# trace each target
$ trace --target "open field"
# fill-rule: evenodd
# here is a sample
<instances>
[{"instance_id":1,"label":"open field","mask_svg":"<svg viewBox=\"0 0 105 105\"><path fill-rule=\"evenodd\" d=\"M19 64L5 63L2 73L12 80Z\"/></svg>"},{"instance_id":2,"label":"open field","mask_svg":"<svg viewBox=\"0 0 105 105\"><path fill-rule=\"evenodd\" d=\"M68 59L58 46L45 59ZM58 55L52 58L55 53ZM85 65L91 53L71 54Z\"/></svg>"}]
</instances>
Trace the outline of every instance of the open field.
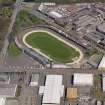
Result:
<instances>
[{"instance_id":1,"label":"open field","mask_svg":"<svg viewBox=\"0 0 105 105\"><path fill-rule=\"evenodd\" d=\"M69 46L61 41L56 39L56 38L52 36L47 33L43 32L35 32L33 33L32 33L25 38L26 42L33 47L37 49L40 49L41 52L48 56L52 59L59 62L66 63L73 62L73 60L75 57L79 57L79 52L75 50L75 49L70 46Z\"/></svg>"},{"instance_id":2,"label":"open field","mask_svg":"<svg viewBox=\"0 0 105 105\"><path fill-rule=\"evenodd\" d=\"M88 2L86 3L97 2L105 2L105 0L23 0L27 2L28 2L32 1L40 3L41 2L53 2L62 4L73 3L83 3Z\"/></svg>"}]
</instances>

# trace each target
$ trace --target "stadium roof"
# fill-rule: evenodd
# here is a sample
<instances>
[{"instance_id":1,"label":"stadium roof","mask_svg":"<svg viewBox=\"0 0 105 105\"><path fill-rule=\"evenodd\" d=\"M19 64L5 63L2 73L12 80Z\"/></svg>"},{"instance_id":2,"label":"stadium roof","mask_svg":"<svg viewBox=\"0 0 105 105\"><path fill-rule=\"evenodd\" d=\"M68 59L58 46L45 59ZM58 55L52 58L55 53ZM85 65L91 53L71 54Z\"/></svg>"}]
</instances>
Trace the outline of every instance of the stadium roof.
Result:
<instances>
[{"instance_id":1,"label":"stadium roof","mask_svg":"<svg viewBox=\"0 0 105 105\"><path fill-rule=\"evenodd\" d=\"M74 85L93 85L93 75L91 74L77 73L75 73L74 76Z\"/></svg>"},{"instance_id":2,"label":"stadium roof","mask_svg":"<svg viewBox=\"0 0 105 105\"><path fill-rule=\"evenodd\" d=\"M47 75L46 77L46 81L44 89L43 98L42 103L45 104L50 104L48 103L55 104L60 104L60 97L64 96L63 95L63 89L64 87L62 85L62 75Z\"/></svg>"},{"instance_id":3,"label":"stadium roof","mask_svg":"<svg viewBox=\"0 0 105 105\"><path fill-rule=\"evenodd\" d=\"M105 67L105 57L104 55L98 67L100 69L104 69Z\"/></svg>"},{"instance_id":4,"label":"stadium roof","mask_svg":"<svg viewBox=\"0 0 105 105\"><path fill-rule=\"evenodd\" d=\"M48 12L50 13L48 14L54 18L61 18L63 16L59 13L54 11L50 11L52 12Z\"/></svg>"}]
</instances>

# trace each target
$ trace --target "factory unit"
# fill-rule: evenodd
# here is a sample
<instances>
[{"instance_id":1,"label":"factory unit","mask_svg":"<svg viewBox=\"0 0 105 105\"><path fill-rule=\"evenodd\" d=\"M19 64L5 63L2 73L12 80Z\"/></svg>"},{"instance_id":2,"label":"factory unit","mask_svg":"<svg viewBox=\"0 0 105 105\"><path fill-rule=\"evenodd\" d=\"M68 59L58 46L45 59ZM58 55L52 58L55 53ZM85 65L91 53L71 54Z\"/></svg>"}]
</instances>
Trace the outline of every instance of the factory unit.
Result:
<instances>
[{"instance_id":1,"label":"factory unit","mask_svg":"<svg viewBox=\"0 0 105 105\"><path fill-rule=\"evenodd\" d=\"M1 72L0 77L0 84L9 84L10 82L10 75L6 74L2 74Z\"/></svg>"},{"instance_id":2,"label":"factory unit","mask_svg":"<svg viewBox=\"0 0 105 105\"><path fill-rule=\"evenodd\" d=\"M69 87L67 89L67 94L66 95L67 99L71 101L76 100L78 96L77 93L77 88Z\"/></svg>"},{"instance_id":3,"label":"factory unit","mask_svg":"<svg viewBox=\"0 0 105 105\"><path fill-rule=\"evenodd\" d=\"M63 95L64 87L62 84L63 77L61 76L63 75L46 75L46 77L45 86L41 86L39 89L39 94L43 96L42 101L42 105L60 105L60 99Z\"/></svg>"},{"instance_id":4,"label":"factory unit","mask_svg":"<svg viewBox=\"0 0 105 105\"><path fill-rule=\"evenodd\" d=\"M39 78L39 74L32 74L30 80L29 86L37 86L38 84Z\"/></svg>"},{"instance_id":5,"label":"factory unit","mask_svg":"<svg viewBox=\"0 0 105 105\"><path fill-rule=\"evenodd\" d=\"M105 23L103 23L98 26L97 27L97 31L101 33L105 34Z\"/></svg>"},{"instance_id":6,"label":"factory unit","mask_svg":"<svg viewBox=\"0 0 105 105\"><path fill-rule=\"evenodd\" d=\"M15 97L17 89L17 85L15 84L8 84L10 85L6 84L2 84L2 86L0 88L0 97L9 98L7 97L11 98Z\"/></svg>"},{"instance_id":7,"label":"factory unit","mask_svg":"<svg viewBox=\"0 0 105 105\"><path fill-rule=\"evenodd\" d=\"M102 89L104 93L105 91L105 74L103 74L102 77Z\"/></svg>"},{"instance_id":8,"label":"factory unit","mask_svg":"<svg viewBox=\"0 0 105 105\"><path fill-rule=\"evenodd\" d=\"M105 69L105 57L104 55L98 67L98 69Z\"/></svg>"},{"instance_id":9,"label":"factory unit","mask_svg":"<svg viewBox=\"0 0 105 105\"><path fill-rule=\"evenodd\" d=\"M92 86L93 84L93 75L92 74L78 73L74 73L73 84L77 86Z\"/></svg>"},{"instance_id":10,"label":"factory unit","mask_svg":"<svg viewBox=\"0 0 105 105\"><path fill-rule=\"evenodd\" d=\"M2 86L0 88L0 105L6 105L6 99L9 98L14 98L16 94L17 86L16 84L8 84L10 85L6 84L2 84Z\"/></svg>"},{"instance_id":11,"label":"factory unit","mask_svg":"<svg viewBox=\"0 0 105 105\"><path fill-rule=\"evenodd\" d=\"M76 26L76 30L79 31L89 25L96 24L97 23L96 19L91 16L87 15L86 15L79 17L77 21L74 22L74 23Z\"/></svg>"},{"instance_id":12,"label":"factory unit","mask_svg":"<svg viewBox=\"0 0 105 105\"><path fill-rule=\"evenodd\" d=\"M0 101L0 105L5 105L6 99L7 98L2 98L1 96Z\"/></svg>"}]
</instances>

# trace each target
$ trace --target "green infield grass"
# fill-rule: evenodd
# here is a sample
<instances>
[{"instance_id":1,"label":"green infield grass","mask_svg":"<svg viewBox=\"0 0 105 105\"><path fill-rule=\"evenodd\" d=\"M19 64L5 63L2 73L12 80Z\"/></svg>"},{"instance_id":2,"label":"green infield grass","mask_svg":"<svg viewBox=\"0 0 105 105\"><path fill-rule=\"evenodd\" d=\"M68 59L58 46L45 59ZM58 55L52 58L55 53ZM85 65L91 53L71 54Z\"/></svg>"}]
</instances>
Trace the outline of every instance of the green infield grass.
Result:
<instances>
[{"instance_id":1,"label":"green infield grass","mask_svg":"<svg viewBox=\"0 0 105 105\"><path fill-rule=\"evenodd\" d=\"M25 40L27 44L28 44L35 48L40 49L40 51L44 53L44 54L48 56L52 59L59 62L64 63L68 63L73 62L73 58L78 57L80 56L78 55L80 55L78 51L77 51L73 48L70 46L66 44L61 41L60 41L56 38L52 36L45 32L35 32L27 36Z\"/></svg>"}]
</instances>

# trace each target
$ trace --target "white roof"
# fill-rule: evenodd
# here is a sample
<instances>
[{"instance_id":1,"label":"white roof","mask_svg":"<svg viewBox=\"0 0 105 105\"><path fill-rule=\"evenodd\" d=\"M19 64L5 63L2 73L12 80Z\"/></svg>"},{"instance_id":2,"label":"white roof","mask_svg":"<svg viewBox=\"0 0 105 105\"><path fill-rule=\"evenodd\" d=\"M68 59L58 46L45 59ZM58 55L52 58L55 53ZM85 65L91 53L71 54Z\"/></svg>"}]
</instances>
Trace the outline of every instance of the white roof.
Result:
<instances>
[{"instance_id":1,"label":"white roof","mask_svg":"<svg viewBox=\"0 0 105 105\"><path fill-rule=\"evenodd\" d=\"M63 16L59 13L54 11L49 12L50 15L54 17L61 18Z\"/></svg>"},{"instance_id":2,"label":"white roof","mask_svg":"<svg viewBox=\"0 0 105 105\"><path fill-rule=\"evenodd\" d=\"M30 84L29 86L37 86L38 84L39 78L39 74L32 74Z\"/></svg>"},{"instance_id":3,"label":"white roof","mask_svg":"<svg viewBox=\"0 0 105 105\"><path fill-rule=\"evenodd\" d=\"M105 57L104 55L98 67L100 69L104 69L105 67Z\"/></svg>"},{"instance_id":4,"label":"white roof","mask_svg":"<svg viewBox=\"0 0 105 105\"><path fill-rule=\"evenodd\" d=\"M0 105L5 105L6 98L0 97Z\"/></svg>"},{"instance_id":5,"label":"white roof","mask_svg":"<svg viewBox=\"0 0 105 105\"><path fill-rule=\"evenodd\" d=\"M103 74L102 82L102 86L104 93L105 91L105 74Z\"/></svg>"},{"instance_id":6,"label":"white roof","mask_svg":"<svg viewBox=\"0 0 105 105\"><path fill-rule=\"evenodd\" d=\"M60 96L61 98L63 93L62 82L62 75L47 75L46 77L46 81L44 91L42 103L44 104L45 103L46 104L48 103L55 104L53 103L60 104Z\"/></svg>"},{"instance_id":7,"label":"white roof","mask_svg":"<svg viewBox=\"0 0 105 105\"><path fill-rule=\"evenodd\" d=\"M93 75L91 74L77 73L75 73L74 76L74 85L93 85Z\"/></svg>"},{"instance_id":8,"label":"white roof","mask_svg":"<svg viewBox=\"0 0 105 105\"><path fill-rule=\"evenodd\" d=\"M53 68L67 68L67 66L62 64L55 64L54 63Z\"/></svg>"},{"instance_id":9,"label":"white roof","mask_svg":"<svg viewBox=\"0 0 105 105\"><path fill-rule=\"evenodd\" d=\"M39 93L41 96L44 92L44 88L46 88L44 86L40 86L39 89Z\"/></svg>"}]
</instances>

